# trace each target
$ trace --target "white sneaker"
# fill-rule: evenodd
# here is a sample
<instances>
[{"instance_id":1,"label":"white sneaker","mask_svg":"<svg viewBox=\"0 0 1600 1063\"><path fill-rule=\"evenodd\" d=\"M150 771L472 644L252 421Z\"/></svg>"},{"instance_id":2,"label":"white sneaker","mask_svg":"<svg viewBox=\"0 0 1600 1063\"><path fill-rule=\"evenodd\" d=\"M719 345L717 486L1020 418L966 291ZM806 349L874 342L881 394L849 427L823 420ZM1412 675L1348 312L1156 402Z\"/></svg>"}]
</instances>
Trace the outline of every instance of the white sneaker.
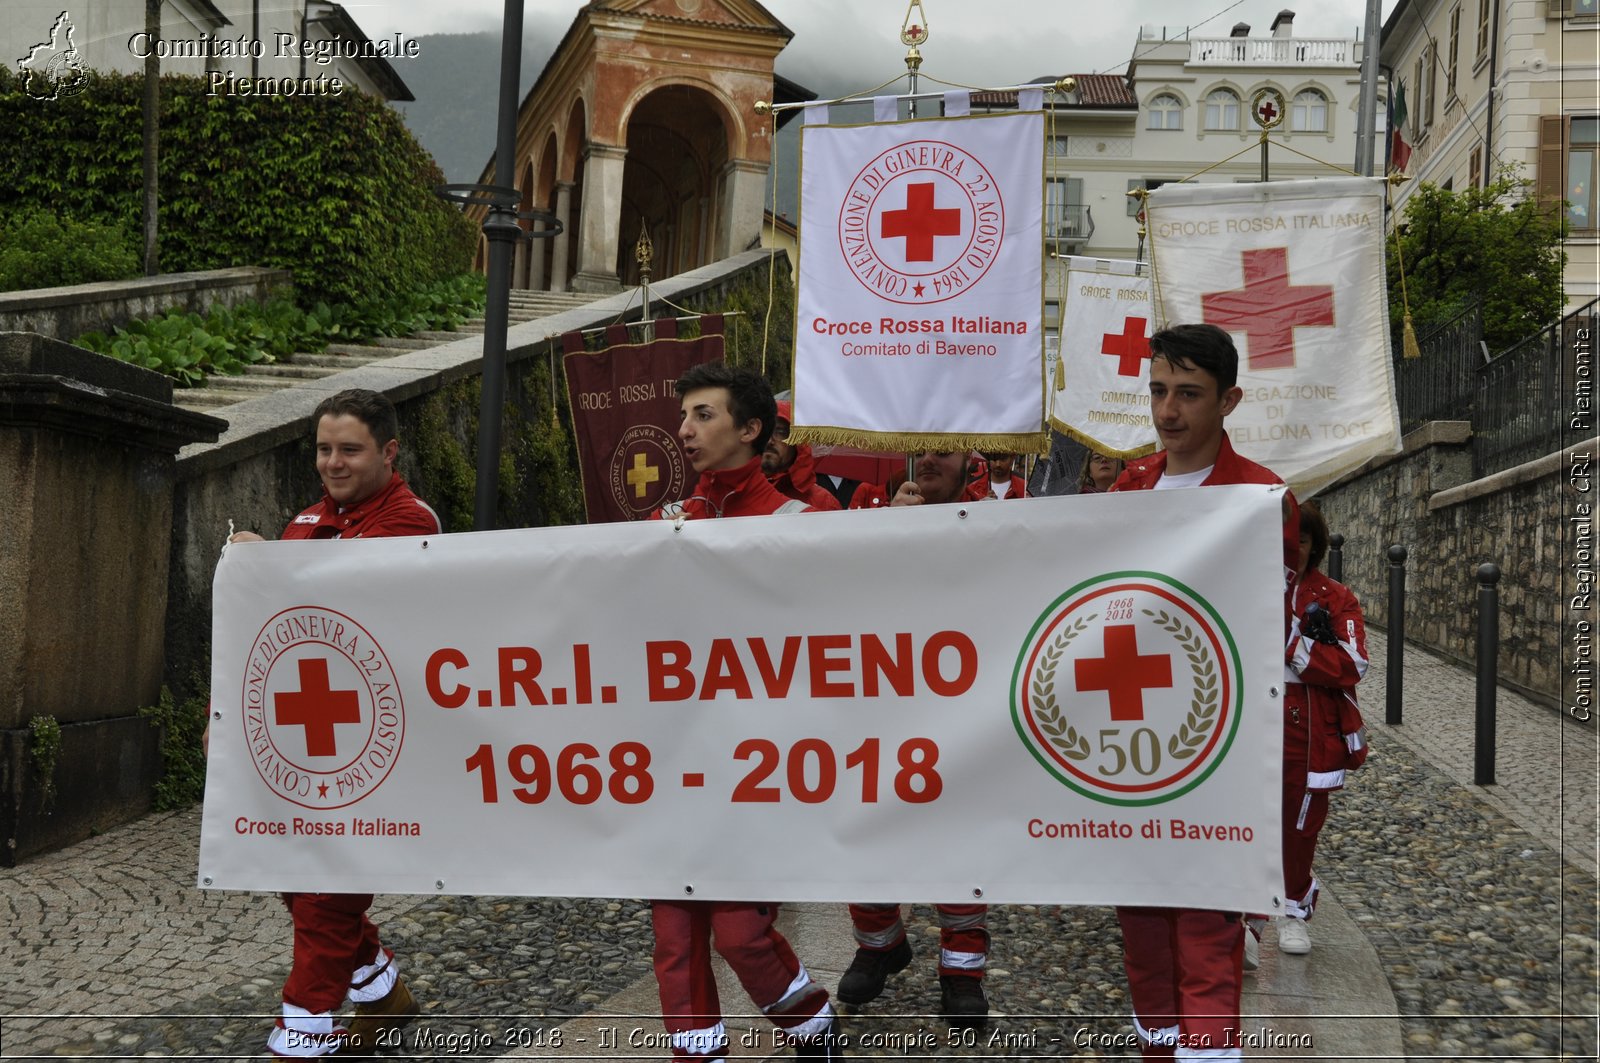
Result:
<instances>
[{"instance_id":1,"label":"white sneaker","mask_svg":"<svg viewBox=\"0 0 1600 1063\"><path fill-rule=\"evenodd\" d=\"M1292 955L1305 955L1311 951L1312 944L1307 925L1304 920L1289 917L1285 917L1278 922L1278 946L1281 953Z\"/></svg>"},{"instance_id":2,"label":"white sneaker","mask_svg":"<svg viewBox=\"0 0 1600 1063\"><path fill-rule=\"evenodd\" d=\"M1249 972L1257 970L1260 965L1260 941L1254 929L1247 925L1244 931L1244 947L1243 970Z\"/></svg>"}]
</instances>

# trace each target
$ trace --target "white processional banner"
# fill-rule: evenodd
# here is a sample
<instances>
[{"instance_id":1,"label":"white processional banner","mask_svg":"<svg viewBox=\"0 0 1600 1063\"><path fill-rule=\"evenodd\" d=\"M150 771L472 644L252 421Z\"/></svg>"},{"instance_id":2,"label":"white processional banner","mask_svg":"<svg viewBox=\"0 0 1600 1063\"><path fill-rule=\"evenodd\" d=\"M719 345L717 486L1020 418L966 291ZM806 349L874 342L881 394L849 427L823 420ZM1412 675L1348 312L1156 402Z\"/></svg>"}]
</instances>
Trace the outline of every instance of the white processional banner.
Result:
<instances>
[{"instance_id":1,"label":"white processional banner","mask_svg":"<svg viewBox=\"0 0 1600 1063\"><path fill-rule=\"evenodd\" d=\"M792 516L604 525L407 538L253 543L228 547L214 582L213 715L199 869L201 885L227 889L781 900L1168 904L1268 912L1281 891L1281 578L1278 567L1281 488L1238 486Z\"/></svg>"},{"instance_id":2,"label":"white processional banner","mask_svg":"<svg viewBox=\"0 0 1600 1063\"><path fill-rule=\"evenodd\" d=\"M1192 322L1214 323L1232 333L1239 347L1243 400L1227 420L1232 442L1241 454L1272 469L1304 496L1372 458L1399 449L1400 429L1393 379L1383 248L1384 190L1381 180L1354 177L1243 184L1168 184L1150 193L1147 207L1159 325Z\"/></svg>"},{"instance_id":3,"label":"white processional banner","mask_svg":"<svg viewBox=\"0 0 1600 1063\"><path fill-rule=\"evenodd\" d=\"M1042 318L1043 112L1035 112L849 126L807 125L802 131L800 241L794 369L794 421L798 440L891 448L1038 450L1045 444Z\"/></svg>"},{"instance_id":4,"label":"white processional banner","mask_svg":"<svg viewBox=\"0 0 1600 1063\"><path fill-rule=\"evenodd\" d=\"M1149 273L1138 271L1138 263L1073 256L1068 261L1062 311L1060 369L1053 380L1050 417L1055 428L1103 454L1126 458L1148 454L1156 444L1148 387L1152 311Z\"/></svg>"}]
</instances>

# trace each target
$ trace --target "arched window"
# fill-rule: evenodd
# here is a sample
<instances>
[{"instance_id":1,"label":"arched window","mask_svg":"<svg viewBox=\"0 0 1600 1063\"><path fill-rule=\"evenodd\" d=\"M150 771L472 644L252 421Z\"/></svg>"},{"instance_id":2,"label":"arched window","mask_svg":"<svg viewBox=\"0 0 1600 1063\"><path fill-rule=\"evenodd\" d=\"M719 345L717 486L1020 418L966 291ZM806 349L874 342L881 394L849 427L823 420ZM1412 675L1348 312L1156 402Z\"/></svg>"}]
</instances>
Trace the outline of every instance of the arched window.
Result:
<instances>
[{"instance_id":1,"label":"arched window","mask_svg":"<svg viewBox=\"0 0 1600 1063\"><path fill-rule=\"evenodd\" d=\"M1205 113L1205 129L1209 131L1237 131L1240 127L1240 101L1238 95L1227 89L1219 89L1210 93L1206 98Z\"/></svg>"},{"instance_id":2,"label":"arched window","mask_svg":"<svg viewBox=\"0 0 1600 1063\"><path fill-rule=\"evenodd\" d=\"M1148 104L1149 114L1147 129L1160 130L1164 129L1181 130L1183 126L1183 105L1176 96L1164 93L1153 97Z\"/></svg>"},{"instance_id":3,"label":"arched window","mask_svg":"<svg viewBox=\"0 0 1600 1063\"><path fill-rule=\"evenodd\" d=\"M1328 106L1326 97L1317 90L1308 89L1296 95L1291 105L1291 130L1297 132L1328 132Z\"/></svg>"}]
</instances>

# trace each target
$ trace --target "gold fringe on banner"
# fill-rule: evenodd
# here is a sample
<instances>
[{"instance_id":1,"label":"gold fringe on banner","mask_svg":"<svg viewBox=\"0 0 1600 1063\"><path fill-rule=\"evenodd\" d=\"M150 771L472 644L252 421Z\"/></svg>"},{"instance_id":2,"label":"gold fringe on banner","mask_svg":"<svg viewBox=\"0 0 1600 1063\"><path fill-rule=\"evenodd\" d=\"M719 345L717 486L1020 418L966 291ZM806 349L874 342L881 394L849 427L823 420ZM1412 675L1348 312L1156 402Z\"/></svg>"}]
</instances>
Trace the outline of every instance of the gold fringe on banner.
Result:
<instances>
[{"instance_id":1,"label":"gold fringe on banner","mask_svg":"<svg viewBox=\"0 0 1600 1063\"><path fill-rule=\"evenodd\" d=\"M1119 451L1107 449L1103 442L1094 439L1052 417L1051 426L1059 433L1099 453L1124 460L1132 460L1154 453L1159 447L1159 443L1152 443L1127 451Z\"/></svg>"},{"instance_id":2,"label":"gold fringe on banner","mask_svg":"<svg viewBox=\"0 0 1600 1063\"><path fill-rule=\"evenodd\" d=\"M924 451L984 451L1008 453L1045 453L1049 444L1049 432L968 434L902 433L877 432L825 426L793 426L788 440L791 444L834 445L851 446L859 449L895 453L912 453Z\"/></svg>"}]
</instances>

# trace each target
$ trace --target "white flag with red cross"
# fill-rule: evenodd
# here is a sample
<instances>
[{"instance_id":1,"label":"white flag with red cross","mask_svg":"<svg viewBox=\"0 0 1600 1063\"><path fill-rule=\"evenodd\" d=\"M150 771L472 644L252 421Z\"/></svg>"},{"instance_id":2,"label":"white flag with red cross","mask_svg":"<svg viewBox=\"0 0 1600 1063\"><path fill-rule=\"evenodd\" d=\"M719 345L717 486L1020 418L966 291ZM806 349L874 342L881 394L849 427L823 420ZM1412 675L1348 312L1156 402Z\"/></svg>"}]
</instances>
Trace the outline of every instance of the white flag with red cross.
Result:
<instances>
[{"instance_id":1,"label":"white flag with red cross","mask_svg":"<svg viewBox=\"0 0 1600 1063\"><path fill-rule=\"evenodd\" d=\"M797 440L891 449L1039 449L1045 442L1042 306L1043 118L1039 109L1014 113L842 126L806 125L801 142L801 207L793 413Z\"/></svg>"},{"instance_id":2,"label":"white flag with red cross","mask_svg":"<svg viewBox=\"0 0 1600 1063\"><path fill-rule=\"evenodd\" d=\"M1050 419L1055 428L1106 455L1127 458L1149 453L1155 444L1148 390L1152 312L1149 273L1139 271L1137 263L1075 256L1068 260L1062 314L1060 362L1051 391Z\"/></svg>"},{"instance_id":3,"label":"white flag with red cross","mask_svg":"<svg viewBox=\"0 0 1600 1063\"><path fill-rule=\"evenodd\" d=\"M1231 440L1239 453L1272 469L1301 494L1310 494L1373 457L1399 450L1400 428L1393 379L1383 248L1384 195L1381 180L1356 177L1244 184L1168 184L1150 194L1147 208L1158 326L1205 322L1228 330L1239 349L1242 400L1226 421Z\"/></svg>"}]
</instances>

